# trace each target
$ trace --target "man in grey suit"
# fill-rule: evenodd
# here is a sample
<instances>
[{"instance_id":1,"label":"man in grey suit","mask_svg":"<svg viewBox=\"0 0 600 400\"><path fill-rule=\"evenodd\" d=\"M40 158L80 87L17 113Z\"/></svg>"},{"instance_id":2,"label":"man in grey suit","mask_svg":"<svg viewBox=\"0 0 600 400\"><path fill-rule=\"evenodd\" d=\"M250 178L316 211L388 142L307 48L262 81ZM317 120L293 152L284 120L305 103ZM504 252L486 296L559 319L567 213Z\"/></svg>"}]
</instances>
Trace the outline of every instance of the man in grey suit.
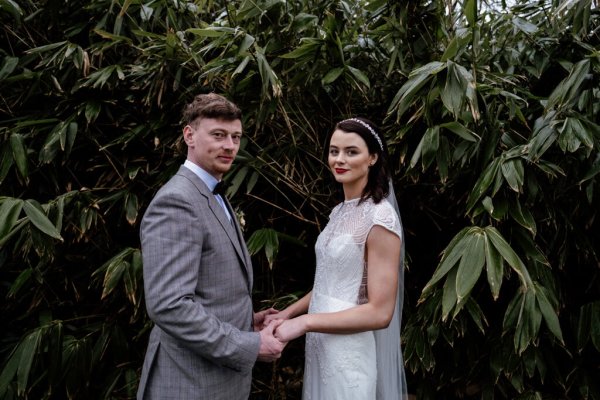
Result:
<instances>
[{"instance_id":1,"label":"man in grey suit","mask_svg":"<svg viewBox=\"0 0 600 400\"><path fill-rule=\"evenodd\" d=\"M141 224L141 238L146 306L149 316L155 324L151 332L137 395L137 399L175 399L240 400L249 398L253 365L257 361L273 361L279 357L285 345L272 336L278 323L272 323L261 330L265 316L276 311L271 309L254 314L251 297L253 277L251 261L235 216L225 196L212 191L230 168L239 148L242 133L241 112L235 104L216 94L197 95L183 111L183 138L187 146L187 159L176 174L158 192L149 205Z\"/></svg>"}]
</instances>

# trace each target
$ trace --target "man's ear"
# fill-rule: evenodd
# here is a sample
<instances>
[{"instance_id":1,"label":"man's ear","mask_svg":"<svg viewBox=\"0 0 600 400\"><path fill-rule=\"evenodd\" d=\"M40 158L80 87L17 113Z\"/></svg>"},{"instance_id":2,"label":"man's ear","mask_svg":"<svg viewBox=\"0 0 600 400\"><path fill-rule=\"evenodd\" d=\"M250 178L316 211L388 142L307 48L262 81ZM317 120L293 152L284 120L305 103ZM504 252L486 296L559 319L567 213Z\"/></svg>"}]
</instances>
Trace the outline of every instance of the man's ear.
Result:
<instances>
[{"instance_id":1,"label":"man's ear","mask_svg":"<svg viewBox=\"0 0 600 400\"><path fill-rule=\"evenodd\" d=\"M183 129L183 137L186 144L186 145L190 146L193 145L193 134L194 132L191 126L190 125L186 125Z\"/></svg>"}]
</instances>

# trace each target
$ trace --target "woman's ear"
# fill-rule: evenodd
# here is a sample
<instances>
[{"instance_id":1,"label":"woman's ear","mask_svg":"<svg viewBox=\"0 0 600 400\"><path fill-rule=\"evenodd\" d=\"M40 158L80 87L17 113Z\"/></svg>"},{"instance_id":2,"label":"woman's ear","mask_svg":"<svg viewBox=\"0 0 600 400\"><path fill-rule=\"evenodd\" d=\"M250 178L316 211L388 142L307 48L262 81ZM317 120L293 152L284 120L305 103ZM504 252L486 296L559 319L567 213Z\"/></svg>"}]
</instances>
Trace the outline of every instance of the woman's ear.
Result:
<instances>
[{"instance_id":1,"label":"woman's ear","mask_svg":"<svg viewBox=\"0 0 600 400\"><path fill-rule=\"evenodd\" d=\"M370 155L371 160L369 166L374 166L378 159L378 154L376 153Z\"/></svg>"}]
</instances>

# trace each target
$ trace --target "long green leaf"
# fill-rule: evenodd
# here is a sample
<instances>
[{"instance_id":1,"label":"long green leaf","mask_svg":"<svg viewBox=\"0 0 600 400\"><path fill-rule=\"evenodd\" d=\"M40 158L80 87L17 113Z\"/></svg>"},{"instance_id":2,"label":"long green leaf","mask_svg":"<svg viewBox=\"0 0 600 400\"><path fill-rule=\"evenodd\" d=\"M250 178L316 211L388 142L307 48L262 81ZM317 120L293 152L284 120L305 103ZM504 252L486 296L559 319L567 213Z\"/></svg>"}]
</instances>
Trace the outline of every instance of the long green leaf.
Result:
<instances>
[{"instance_id":1,"label":"long green leaf","mask_svg":"<svg viewBox=\"0 0 600 400\"><path fill-rule=\"evenodd\" d=\"M459 301L468 296L481 274L485 261L485 235L480 232L473 232L469 238L469 242L465 249L460 262L456 278L456 290L458 301Z\"/></svg>"},{"instance_id":2,"label":"long green leaf","mask_svg":"<svg viewBox=\"0 0 600 400\"><path fill-rule=\"evenodd\" d=\"M540 285L536 283L535 285L536 293L536 299L546 324L555 337L558 338L564 345L564 342L557 314L554 308L551 304L546 294L546 289Z\"/></svg>"},{"instance_id":3,"label":"long green leaf","mask_svg":"<svg viewBox=\"0 0 600 400\"><path fill-rule=\"evenodd\" d=\"M5 237L13 228L16 224L19 216L21 212L23 205L23 200L19 199L11 198L6 198L2 201L2 205L0 207L0 241L2 241Z\"/></svg>"},{"instance_id":4,"label":"long green leaf","mask_svg":"<svg viewBox=\"0 0 600 400\"><path fill-rule=\"evenodd\" d=\"M466 90L466 82L463 81L457 70L455 62L449 61L447 63L446 78L444 86L441 92L441 99L446 108L447 108L456 118L461 111Z\"/></svg>"},{"instance_id":5,"label":"long green leaf","mask_svg":"<svg viewBox=\"0 0 600 400\"><path fill-rule=\"evenodd\" d=\"M533 323L532 316L535 311L535 297L532 290L527 290L524 294L520 306L518 319L514 335L514 347L518 354L522 354L523 352L529 345L533 339L532 330L533 332Z\"/></svg>"},{"instance_id":6,"label":"long green leaf","mask_svg":"<svg viewBox=\"0 0 600 400\"><path fill-rule=\"evenodd\" d=\"M425 296L426 294L433 286L436 283L447 274L450 269L457 263L464 253L468 241L466 236L469 232L471 228L464 228L453 238L444 251L442 259L435 271L432 277L422 290L421 301Z\"/></svg>"},{"instance_id":7,"label":"long green leaf","mask_svg":"<svg viewBox=\"0 0 600 400\"><path fill-rule=\"evenodd\" d=\"M524 264L512 248L494 227L487 227L485 230L487 235L491 242L502 257L519 276L525 289L531 287L532 283L529 273Z\"/></svg>"},{"instance_id":8,"label":"long green leaf","mask_svg":"<svg viewBox=\"0 0 600 400\"><path fill-rule=\"evenodd\" d=\"M500 158L496 158L487 166L483 173L480 177L475 184L473 189L469 195L469 198L467 202L467 210L471 210L476 203L487 190L494 181L498 172L500 164Z\"/></svg>"},{"instance_id":9,"label":"long green leaf","mask_svg":"<svg viewBox=\"0 0 600 400\"><path fill-rule=\"evenodd\" d=\"M447 275L446 280L443 287L442 306L442 321L446 321L448 316L456 304L457 300L456 289L456 282L457 268L453 268Z\"/></svg>"},{"instance_id":10,"label":"long green leaf","mask_svg":"<svg viewBox=\"0 0 600 400\"><path fill-rule=\"evenodd\" d=\"M13 158L18 170L20 175L25 179L28 179L29 173L28 169L28 165L26 151L22 135L14 133L10 137L10 143L11 145Z\"/></svg>"},{"instance_id":11,"label":"long green leaf","mask_svg":"<svg viewBox=\"0 0 600 400\"><path fill-rule=\"evenodd\" d=\"M32 200L26 200L23 204L23 208L30 222L38 229L47 235L56 239L63 241L63 239L53 223L47 217L38 203Z\"/></svg>"},{"instance_id":12,"label":"long green leaf","mask_svg":"<svg viewBox=\"0 0 600 400\"><path fill-rule=\"evenodd\" d=\"M486 266L487 278L494 300L498 299L503 279L504 265L500 254L491 242L486 232L485 248Z\"/></svg>"},{"instance_id":13,"label":"long green leaf","mask_svg":"<svg viewBox=\"0 0 600 400\"><path fill-rule=\"evenodd\" d=\"M440 125L439 124L440 128L444 128L449 130L454 133L458 136L470 142L478 142L481 138L477 134L470 130L465 127L464 125L457 121L454 121L446 123Z\"/></svg>"},{"instance_id":14,"label":"long green leaf","mask_svg":"<svg viewBox=\"0 0 600 400\"><path fill-rule=\"evenodd\" d=\"M522 160L513 158L503 162L501 166L502 173L506 181L512 190L520 194L524 181L524 169L523 165Z\"/></svg>"},{"instance_id":15,"label":"long green leaf","mask_svg":"<svg viewBox=\"0 0 600 400\"><path fill-rule=\"evenodd\" d=\"M19 346L23 346L17 372L17 391L19 395L23 395L28 387L28 381L31 369L34 362L35 356L38 352L42 336L42 328L38 328L29 334Z\"/></svg>"},{"instance_id":16,"label":"long green leaf","mask_svg":"<svg viewBox=\"0 0 600 400\"><path fill-rule=\"evenodd\" d=\"M513 202L511 208L510 206L509 212L515 221L525 228L531 232L532 236L535 236L537 231L537 227L533 216L527 208L522 206L518 199Z\"/></svg>"}]
</instances>

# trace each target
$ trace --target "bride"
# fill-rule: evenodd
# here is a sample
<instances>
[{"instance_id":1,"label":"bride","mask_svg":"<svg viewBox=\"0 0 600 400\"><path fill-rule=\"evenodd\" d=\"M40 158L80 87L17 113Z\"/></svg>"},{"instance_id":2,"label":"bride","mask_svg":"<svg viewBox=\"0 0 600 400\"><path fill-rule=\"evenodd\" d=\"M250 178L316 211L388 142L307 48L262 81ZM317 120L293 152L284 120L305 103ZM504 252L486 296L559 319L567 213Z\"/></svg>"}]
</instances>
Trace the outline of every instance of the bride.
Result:
<instances>
[{"instance_id":1,"label":"bride","mask_svg":"<svg viewBox=\"0 0 600 400\"><path fill-rule=\"evenodd\" d=\"M318 238L315 247L317 264L313 289L302 298L268 319L284 319L276 331L276 337L286 342L306 334L303 398L307 400L345 400L358 399L396 400L406 397L406 384L400 344L400 335L403 289L403 230L386 162L388 154L384 139L371 121L363 118L351 118L338 123L328 140L328 164L336 181L342 184L345 200L332 210L328 224Z\"/></svg>"}]
</instances>

